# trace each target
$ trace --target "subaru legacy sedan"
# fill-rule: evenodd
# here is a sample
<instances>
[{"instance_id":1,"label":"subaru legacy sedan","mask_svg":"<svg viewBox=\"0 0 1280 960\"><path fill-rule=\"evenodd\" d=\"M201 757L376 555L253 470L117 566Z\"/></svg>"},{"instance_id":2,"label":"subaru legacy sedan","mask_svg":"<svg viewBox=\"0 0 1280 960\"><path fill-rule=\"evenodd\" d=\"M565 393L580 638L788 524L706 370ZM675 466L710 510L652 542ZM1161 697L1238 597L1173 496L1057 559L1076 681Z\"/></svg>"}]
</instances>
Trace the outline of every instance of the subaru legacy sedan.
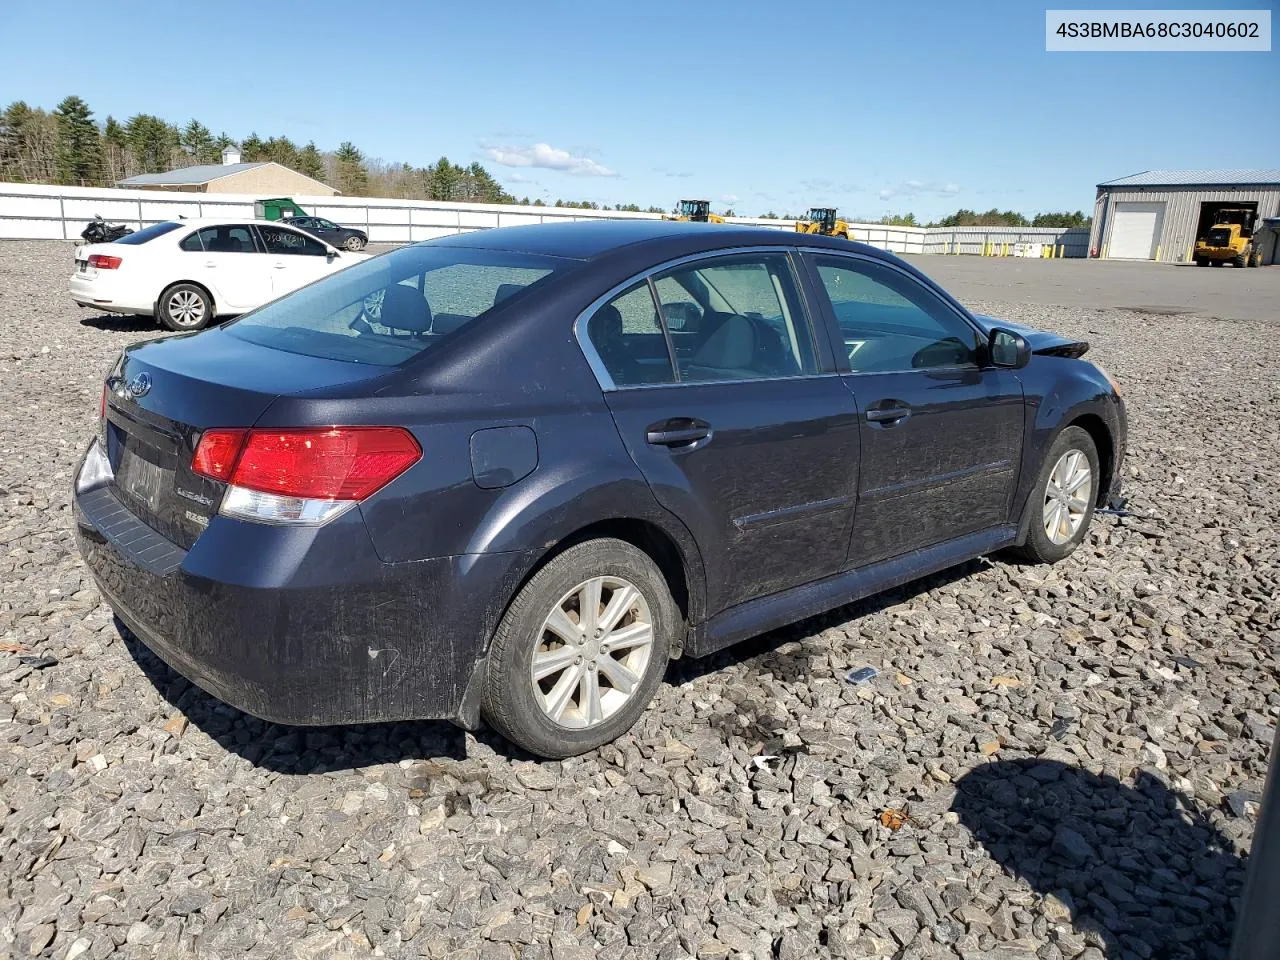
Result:
<instances>
[{"instance_id":1,"label":"subaru legacy sedan","mask_svg":"<svg viewBox=\"0 0 1280 960\"><path fill-rule=\"evenodd\" d=\"M921 273L891 254L845 240L759 229L639 220L517 227L435 239L361 263L219 327L127 348L104 382L100 429L75 477L75 515L81 552L117 616L160 657L206 691L255 716L290 725L447 718L471 730L485 720L515 744L548 758L580 754L625 733L652 700L670 658L706 655L748 637L984 554L1011 547L1031 562L1059 562L1085 539L1094 512L1117 489L1127 433L1123 402L1106 372L1082 358L1087 343L971 314Z\"/></svg>"}]
</instances>

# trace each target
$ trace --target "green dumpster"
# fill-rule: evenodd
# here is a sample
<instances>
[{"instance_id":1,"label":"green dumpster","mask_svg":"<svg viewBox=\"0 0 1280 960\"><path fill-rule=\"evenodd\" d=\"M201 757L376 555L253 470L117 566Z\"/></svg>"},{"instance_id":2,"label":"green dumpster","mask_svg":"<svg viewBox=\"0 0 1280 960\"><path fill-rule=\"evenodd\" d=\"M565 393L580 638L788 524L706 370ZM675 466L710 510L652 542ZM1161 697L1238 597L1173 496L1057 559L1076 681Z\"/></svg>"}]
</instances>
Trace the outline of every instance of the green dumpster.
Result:
<instances>
[{"instance_id":1,"label":"green dumpster","mask_svg":"<svg viewBox=\"0 0 1280 960\"><path fill-rule=\"evenodd\" d=\"M307 216L306 212L290 198L271 198L257 201L254 203L255 217L259 219L272 220L279 220L286 217L299 216Z\"/></svg>"}]
</instances>

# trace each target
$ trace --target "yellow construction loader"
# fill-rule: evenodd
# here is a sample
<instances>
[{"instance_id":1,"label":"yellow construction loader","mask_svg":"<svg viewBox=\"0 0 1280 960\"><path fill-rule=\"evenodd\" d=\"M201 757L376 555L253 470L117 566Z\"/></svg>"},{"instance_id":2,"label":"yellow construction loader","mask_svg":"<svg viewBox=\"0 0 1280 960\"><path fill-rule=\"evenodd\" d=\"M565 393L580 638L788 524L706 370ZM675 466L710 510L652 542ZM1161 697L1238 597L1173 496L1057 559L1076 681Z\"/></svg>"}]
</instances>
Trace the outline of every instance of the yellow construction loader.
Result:
<instances>
[{"instance_id":1,"label":"yellow construction loader","mask_svg":"<svg viewBox=\"0 0 1280 960\"><path fill-rule=\"evenodd\" d=\"M837 217L837 212L835 208L822 208L814 207L809 210L804 220L797 221L795 227L796 231L802 233L841 237L848 240L852 239L848 222Z\"/></svg>"},{"instance_id":2,"label":"yellow construction loader","mask_svg":"<svg viewBox=\"0 0 1280 960\"><path fill-rule=\"evenodd\" d=\"M1221 266L1229 262L1238 267L1259 266L1261 257L1255 254L1252 242L1252 224L1255 211L1245 208L1228 208L1219 210L1214 223L1203 238L1198 239L1194 246L1193 259L1197 266Z\"/></svg>"},{"instance_id":3,"label":"yellow construction loader","mask_svg":"<svg viewBox=\"0 0 1280 960\"><path fill-rule=\"evenodd\" d=\"M677 214L671 215L663 215L664 220L698 222L725 223L725 218L710 212L708 200L680 200Z\"/></svg>"}]
</instances>

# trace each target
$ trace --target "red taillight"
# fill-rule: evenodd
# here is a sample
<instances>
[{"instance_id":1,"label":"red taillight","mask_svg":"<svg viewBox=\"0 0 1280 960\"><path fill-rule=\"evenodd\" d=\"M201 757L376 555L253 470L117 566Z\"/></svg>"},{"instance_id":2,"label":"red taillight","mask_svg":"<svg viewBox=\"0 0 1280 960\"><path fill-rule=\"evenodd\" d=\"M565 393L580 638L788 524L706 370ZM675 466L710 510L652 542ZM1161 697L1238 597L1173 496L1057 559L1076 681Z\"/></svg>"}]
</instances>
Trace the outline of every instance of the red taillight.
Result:
<instances>
[{"instance_id":1,"label":"red taillight","mask_svg":"<svg viewBox=\"0 0 1280 960\"><path fill-rule=\"evenodd\" d=\"M215 429L205 431L200 440L192 460L192 472L225 482L230 482L237 458L242 448L247 431L242 429Z\"/></svg>"},{"instance_id":2,"label":"red taillight","mask_svg":"<svg viewBox=\"0 0 1280 960\"><path fill-rule=\"evenodd\" d=\"M96 254L91 254L88 259L89 266L99 269L112 270L119 268L122 262L122 258L115 256Z\"/></svg>"},{"instance_id":3,"label":"red taillight","mask_svg":"<svg viewBox=\"0 0 1280 960\"><path fill-rule=\"evenodd\" d=\"M277 430L209 430L202 436L191 465L194 472L244 488L297 498L327 500L364 500L421 459L421 449L411 433L398 427L335 427L325 428Z\"/></svg>"}]
</instances>

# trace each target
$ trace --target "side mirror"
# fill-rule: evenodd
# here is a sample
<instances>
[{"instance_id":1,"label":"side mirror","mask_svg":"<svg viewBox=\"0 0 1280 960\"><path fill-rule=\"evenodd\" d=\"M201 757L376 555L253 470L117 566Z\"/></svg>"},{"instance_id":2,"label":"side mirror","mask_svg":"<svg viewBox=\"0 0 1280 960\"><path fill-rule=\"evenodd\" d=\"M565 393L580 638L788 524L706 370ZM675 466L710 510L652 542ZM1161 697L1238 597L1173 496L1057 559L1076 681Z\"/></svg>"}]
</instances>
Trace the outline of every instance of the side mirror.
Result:
<instances>
[{"instance_id":1,"label":"side mirror","mask_svg":"<svg viewBox=\"0 0 1280 960\"><path fill-rule=\"evenodd\" d=\"M1023 336L1003 328L995 328L990 331L988 339L988 359L992 366L1016 369L1024 368L1030 362L1031 350L1029 343Z\"/></svg>"},{"instance_id":2,"label":"side mirror","mask_svg":"<svg viewBox=\"0 0 1280 960\"><path fill-rule=\"evenodd\" d=\"M332 263L339 255L338 251L334 250L328 250L326 256L327 262Z\"/></svg>"}]
</instances>

